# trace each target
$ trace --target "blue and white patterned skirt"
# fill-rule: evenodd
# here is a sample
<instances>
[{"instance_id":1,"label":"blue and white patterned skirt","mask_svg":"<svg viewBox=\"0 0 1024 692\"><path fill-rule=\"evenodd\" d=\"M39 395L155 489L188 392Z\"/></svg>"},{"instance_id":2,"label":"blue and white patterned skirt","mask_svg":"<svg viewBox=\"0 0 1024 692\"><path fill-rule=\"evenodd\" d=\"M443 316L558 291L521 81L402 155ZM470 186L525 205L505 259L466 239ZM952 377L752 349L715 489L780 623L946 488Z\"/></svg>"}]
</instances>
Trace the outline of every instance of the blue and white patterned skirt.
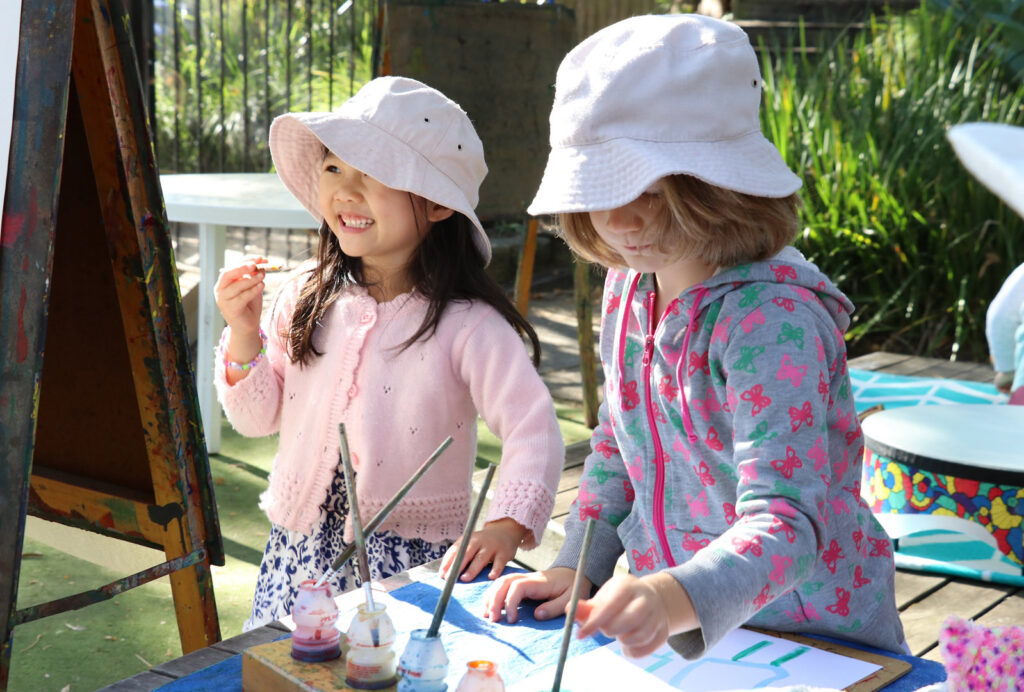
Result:
<instances>
[{"instance_id":1,"label":"blue and white patterned skirt","mask_svg":"<svg viewBox=\"0 0 1024 692\"><path fill-rule=\"evenodd\" d=\"M319 579L347 545L343 539L344 518L349 515L349 504L342 470L339 464L326 500L321 507L321 518L309 535L272 525L256 585L251 616L242 628L247 631L289 615L300 584L307 579ZM369 534L366 539L371 578L379 580L442 557L452 542L432 543L419 538L407 539L388 531ZM338 594L362 586L353 557L329 580L334 592ZM365 522L372 517L362 517Z\"/></svg>"}]
</instances>

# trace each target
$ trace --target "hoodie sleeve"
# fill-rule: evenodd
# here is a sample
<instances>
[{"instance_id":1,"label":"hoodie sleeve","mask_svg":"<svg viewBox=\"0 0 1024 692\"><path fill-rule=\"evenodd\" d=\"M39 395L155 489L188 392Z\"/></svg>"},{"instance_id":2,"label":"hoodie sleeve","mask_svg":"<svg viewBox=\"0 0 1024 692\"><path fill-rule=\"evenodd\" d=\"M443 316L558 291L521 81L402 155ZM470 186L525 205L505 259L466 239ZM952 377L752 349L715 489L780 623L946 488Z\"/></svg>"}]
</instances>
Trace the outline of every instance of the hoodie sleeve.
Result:
<instances>
[{"instance_id":1,"label":"hoodie sleeve","mask_svg":"<svg viewBox=\"0 0 1024 692\"><path fill-rule=\"evenodd\" d=\"M599 422L591 436L591 452L585 461L577 498L572 504L565 522L565 539L551 567L577 567L582 547L585 522L588 517L594 518L595 524L585 575L593 585L600 586L612 576L617 559L624 550L616 529L632 509L634 493L610 425L607 394L599 409Z\"/></svg>"},{"instance_id":2,"label":"hoodie sleeve","mask_svg":"<svg viewBox=\"0 0 1024 692\"><path fill-rule=\"evenodd\" d=\"M796 588L830 546L822 545L826 530L826 499L832 472L827 452L836 419L831 417L831 382L846 377L844 336L814 297L805 302L778 299L762 303L740 321L734 322L721 356L728 391L736 397L732 413L734 466L738 480L736 491L736 519L727 530L686 563L670 569L692 598L702 629L672 636L669 643L687 658L696 658L774 599Z\"/></svg>"}]
</instances>

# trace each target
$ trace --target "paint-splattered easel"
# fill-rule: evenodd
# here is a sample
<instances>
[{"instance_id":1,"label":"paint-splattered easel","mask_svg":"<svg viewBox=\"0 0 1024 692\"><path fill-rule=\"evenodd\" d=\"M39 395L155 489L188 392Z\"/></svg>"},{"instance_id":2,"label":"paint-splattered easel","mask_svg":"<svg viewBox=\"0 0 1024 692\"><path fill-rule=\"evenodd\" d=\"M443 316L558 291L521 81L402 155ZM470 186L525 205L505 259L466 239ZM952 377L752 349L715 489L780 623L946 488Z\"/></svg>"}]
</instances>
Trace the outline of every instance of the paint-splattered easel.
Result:
<instances>
[{"instance_id":1,"label":"paint-splattered easel","mask_svg":"<svg viewBox=\"0 0 1024 692\"><path fill-rule=\"evenodd\" d=\"M88 605L169 574L183 650L189 652L219 641L220 634L209 566L225 564L167 224L126 12L120 0L48 0L22 3L13 121L0 247L0 591L3 638L0 654L0 689L6 688L14 627L21 623ZM18 611L16 604L26 513L164 551L166 562L96 589Z\"/></svg>"}]
</instances>

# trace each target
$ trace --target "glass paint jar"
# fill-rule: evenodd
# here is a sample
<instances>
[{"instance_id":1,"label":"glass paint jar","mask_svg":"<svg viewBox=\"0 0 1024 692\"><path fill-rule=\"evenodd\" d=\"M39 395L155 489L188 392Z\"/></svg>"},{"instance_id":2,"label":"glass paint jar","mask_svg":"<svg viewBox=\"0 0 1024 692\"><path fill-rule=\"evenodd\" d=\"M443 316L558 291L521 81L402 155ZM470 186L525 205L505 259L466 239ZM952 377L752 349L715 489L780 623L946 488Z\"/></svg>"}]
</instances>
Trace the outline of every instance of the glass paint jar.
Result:
<instances>
[{"instance_id":1,"label":"glass paint jar","mask_svg":"<svg viewBox=\"0 0 1024 692\"><path fill-rule=\"evenodd\" d=\"M444 692L448 689L445 680L447 676L449 660L439 636L427 637L427 629L418 629L411 631L407 645L399 661L398 668L399 681L397 688L398 692Z\"/></svg>"},{"instance_id":2,"label":"glass paint jar","mask_svg":"<svg viewBox=\"0 0 1024 692\"><path fill-rule=\"evenodd\" d=\"M293 604L292 615L296 628L292 635L292 657L298 660L310 662L330 660L340 656L340 633L336 626L338 615L338 609L331 595L330 585L325 583L318 586L314 580L306 580L300 584L299 591Z\"/></svg>"},{"instance_id":3,"label":"glass paint jar","mask_svg":"<svg viewBox=\"0 0 1024 692\"><path fill-rule=\"evenodd\" d=\"M396 658L393 649L396 635L394 627L384 605L377 603L371 611L366 603L361 603L353 617L347 633L348 650L346 654L346 684L355 689L375 690L390 687L396 683Z\"/></svg>"},{"instance_id":4,"label":"glass paint jar","mask_svg":"<svg viewBox=\"0 0 1024 692\"><path fill-rule=\"evenodd\" d=\"M497 666L494 662L483 660L475 660L467 663L467 670L456 688L456 692L504 692L505 688L502 679L497 671Z\"/></svg>"}]
</instances>

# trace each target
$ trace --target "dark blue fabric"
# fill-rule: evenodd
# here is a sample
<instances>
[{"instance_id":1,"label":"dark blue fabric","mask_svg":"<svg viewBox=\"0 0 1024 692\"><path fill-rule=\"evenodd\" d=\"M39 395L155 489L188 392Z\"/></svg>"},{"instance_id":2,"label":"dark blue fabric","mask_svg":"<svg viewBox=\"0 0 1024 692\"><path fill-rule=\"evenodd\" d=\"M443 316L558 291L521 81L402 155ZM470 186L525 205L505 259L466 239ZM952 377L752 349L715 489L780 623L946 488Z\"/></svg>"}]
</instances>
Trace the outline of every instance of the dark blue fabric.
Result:
<instances>
[{"instance_id":1,"label":"dark blue fabric","mask_svg":"<svg viewBox=\"0 0 1024 692\"><path fill-rule=\"evenodd\" d=\"M457 664L461 659L453 653L469 645L473 647L473 658L488 658L498 663L499 670L506 684L514 683L539 669L556 664L561 643L564 618L540 622L533 618L534 603L521 605L517 624L492 623L482 619L485 597L491 582L481 577L473 582L456 584L441 630L441 637L452 661L449 676L449 689L454 689L465 668ZM218 692L241 691L241 656L238 655L159 688L171 692L214 690ZM882 692L909 692L945 679L945 671L939 663L911 656L902 656L841 640L819 637L824 640L909 661L914 666L908 674L884 688ZM407 632L414 627L427 628L443 586L440 578L411 584L390 593L390 597L423 611L423 621L410 627L396 621L396 630ZM568 656L575 656L611 642L608 638L597 636L583 641L572 638ZM522 570L507 569L506 573Z\"/></svg>"}]
</instances>

